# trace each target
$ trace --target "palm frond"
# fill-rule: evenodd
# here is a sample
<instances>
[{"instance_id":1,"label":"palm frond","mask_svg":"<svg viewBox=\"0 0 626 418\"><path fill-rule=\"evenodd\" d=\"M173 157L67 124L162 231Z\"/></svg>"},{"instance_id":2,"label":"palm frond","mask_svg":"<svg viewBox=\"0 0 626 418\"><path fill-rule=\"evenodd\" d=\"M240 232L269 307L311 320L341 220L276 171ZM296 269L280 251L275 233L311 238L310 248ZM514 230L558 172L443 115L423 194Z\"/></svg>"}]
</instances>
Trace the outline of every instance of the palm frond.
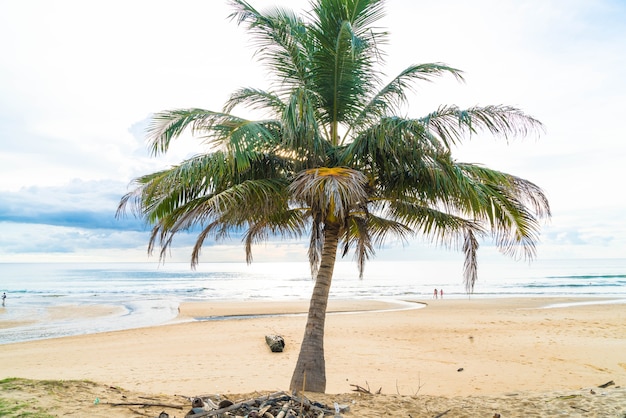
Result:
<instances>
[{"instance_id":1,"label":"palm frond","mask_svg":"<svg viewBox=\"0 0 626 418\"><path fill-rule=\"evenodd\" d=\"M462 72L456 68L450 67L442 63L429 63L427 64L411 65L399 74L376 93L363 108L358 116L352 124L353 129L363 129L363 127L375 123L382 118L397 114L401 110L401 106L407 103L407 92L414 89L413 85L417 81L432 81L434 77L442 76L447 73L452 74L458 81L463 81Z\"/></svg>"},{"instance_id":2,"label":"palm frond","mask_svg":"<svg viewBox=\"0 0 626 418\"><path fill-rule=\"evenodd\" d=\"M257 57L262 62L266 63L271 71L277 78L277 86L282 86L288 90L291 86L306 85L309 70L308 57L304 50L303 43L306 43L307 31L305 24L293 11L277 7L262 13L243 0L230 0L235 11L229 16L240 24L244 24L253 37Z\"/></svg>"},{"instance_id":3,"label":"palm frond","mask_svg":"<svg viewBox=\"0 0 626 418\"><path fill-rule=\"evenodd\" d=\"M388 202L388 215L402 224L407 226L434 240L439 245L443 245L447 247L457 248L461 248L462 237L466 230L472 230L477 235L484 235L486 231L483 228L478 222L428 206L422 205L419 201L406 199L406 200L396 200Z\"/></svg>"},{"instance_id":4,"label":"palm frond","mask_svg":"<svg viewBox=\"0 0 626 418\"><path fill-rule=\"evenodd\" d=\"M479 243L474 230L468 227L465 231L463 246L463 251L465 256L463 272L466 292L470 294L473 293L474 286L478 277L478 267L477 252L479 245Z\"/></svg>"},{"instance_id":5,"label":"palm frond","mask_svg":"<svg viewBox=\"0 0 626 418\"><path fill-rule=\"evenodd\" d=\"M150 223L155 222L184 203L212 192L214 190L226 187L233 174L224 154L220 152L209 154L199 155L169 169L142 176L134 180L135 189L124 196L118 207L118 214L124 211L128 205L134 214L144 218Z\"/></svg>"},{"instance_id":6,"label":"palm frond","mask_svg":"<svg viewBox=\"0 0 626 418\"><path fill-rule=\"evenodd\" d=\"M226 239L234 228L240 228L261 223L268 224L268 220L277 219L279 214L287 211L286 183L279 179L272 180L262 179L260 180L247 180L220 192L195 198L178 205L153 222L155 226L150 241L149 252L158 241L161 248L161 256L163 256L177 233L184 230L191 230L197 227L202 228L192 252L192 266L197 264L201 246L208 235L212 234L215 240ZM284 234L292 227L297 231L302 232L302 226L285 222L280 227L274 226L277 230L281 227Z\"/></svg>"},{"instance_id":7,"label":"palm frond","mask_svg":"<svg viewBox=\"0 0 626 418\"><path fill-rule=\"evenodd\" d=\"M345 231L343 258L348 252L352 243L355 247L355 257L359 273L359 277L362 278L364 270L365 263L370 257L374 255L374 247L372 243L369 230L367 226L367 218L351 216L349 220L348 227Z\"/></svg>"},{"instance_id":8,"label":"palm frond","mask_svg":"<svg viewBox=\"0 0 626 418\"><path fill-rule=\"evenodd\" d=\"M467 185L465 196L458 195L459 201L470 196L471 204L463 206L463 210L476 218L489 224L497 245L504 253L515 257L522 256L528 259L534 258L535 252L535 245L538 240L540 228L540 220L551 215L549 204L547 198L541 189L531 182L509 174L470 164L458 164L459 168L462 172Z\"/></svg>"},{"instance_id":9,"label":"palm frond","mask_svg":"<svg viewBox=\"0 0 626 418\"><path fill-rule=\"evenodd\" d=\"M367 171L371 177L379 179L377 183L383 185L388 182L397 185L406 173L410 182L406 182L407 188L416 189L418 178L426 174L422 171L439 155L444 155L447 151L434 136L430 135L419 120L401 118L397 117L385 117L357 135L351 143L341 150L340 160L342 164L349 165Z\"/></svg>"},{"instance_id":10,"label":"palm frond","mask_svg":"<svg viewBox=\"0 0 626 418\"><path fill-rule=\"evenodd\" d=\"M205 241L215 230L219 229L222 233L215 233L216 236L226 236L228 233L228 229L226 224L220 223L220 220L215 220L204 227L198 235L192 250L191 259L191 265L193 269L199 262L202 247ZM166 249L169 245L162 245L161 250L160 257L163 258ZM171 246L171 240L167 243ZM169 236L173 237L174 233Z\"/></svg>"},{"instance_id":11,"label":"palm frond","mask_svg":"<svg viewBox=\"0 0 626 418\"><path fill-rule=\"evenodd\" d=\"M319 124L319 115L317 112L316 98L307 89L299 88L293 90L284 109L282 117L283 134L281 144L287 149L296 152L301 160L305 163L305 167L311 167L320 166L325 160L330 145L324 137Z\"/></svg>"},{"instance_id":12,"label":"palm frond","mask_svg":"<svg viewBox=\"0 0 626 418\"><path fill-rule=\"evenodd\" d=\"M339 144L339 124L354 119L362 107L366 98L371 96L373 88L380 83L380 71L375 67L382 57L377 46L387 38L385 32L375 30L370 26L362 26L365 22L369 25L383 16L382 1L348 1L322 0L315 4L311 13L313 20L310 26L311 36L314 42L310 48L311 60L312 83L321 100L323 110L322 117L325 124L329 126L332 144Z\"/></svg>"},{"instance_id":13,"label":"palm frond","mask_svg":"<svg viewBox=\"0 0 626 418\"><path fill-rule=\"evenodd\" d=\"M363 277L365 262L375 254L375 248L382 246L389 236L393 236L407 243L409 236L414 235L414 231L408 226L394 220L376 215L368 212L355 215L354 213L350 216L345 233L343 256L345 256L351 248L354 248L355 257L359 271L359 276Z\"/></svg>"},{"instance_id":14,"label":"palm frond","mask_svg":"<svg viewBox=\"0 0 626 418\"><path fill-rule=\"evenodd\" d=\"M285 105L278 96L270 92L258 89L250 88L241 88L232 93L223 108L223 112L229 114L239 105L255 110L270 111L272 115L279 116L284 111Z\"/></svg>"},{"instance_id":15,"label":"palm frond","mask_svg":"<svg viewBox=\"0 0 626 418\"><path fill-rule=\"evenodd\" d=\"M280 123L274 120L260 121L251 121L226 113L194 108L192 109L179 109L157 113L152 117L148 130L147 140L154 155L168 150L171 140L179 136L189 128L192 135L198 135L205 138L207 143L214 146L228 147L236 153L244 153L254 150L265 149L276 142L276 132L280 130Z\"/></svg>"},{"instance_id":16,"label":"palm frond","mask_svg":"<svg viewBox=\"0 0 626 418\"><path fill-rule=\"evenodd\" d=\"M253 261L252 252L252 246L257 243L266 241L270 236L281 236L284 238L300 238L306 231L306 222L300 210L288 209L289 210L276 211L252 223L246 231L243 238L245 245L246 260L249 265Z\"/></svg>"},{"instance_id":17,"label":"palm frond","mask_svg":"<svg viewBox=\"0 0 626 418\"><path fill-rule=\"evenodd\" d=\"M156 113L151 119L147 132L147 141L153 155L166 152L169 148L171 140L178 137L185 132L189 128L193 134L203 130L203 128L209 126L217 119L224 117L223 114L203 109L192 108L190 109L178 109Z\"/></svg>"},{"instance_id":18,"label":"palm frond","mask_svg":"<svg viewBox=\"0 0 626 418\"><path fill-rule=\"evenodd\" d=\"M449 147L480 131L485 131L497 136L502 136L507 140L514 136L526 136L532 133L538 133L543 129L543 125L536 119L526 114L519 109L511 106L494 105L482 107L474 107L467 109L461 109L456 106L442 106L436 111L429 114L421 119L425 126L445 144Z\"/></svg>"},{"instance_id":19,"label":"palm frond","mask_svg":"<svg viewBox=\"0 0 626 418\"><path fill-rule=\"evenodd\" d=\"M230 154L230 161L236 166L235 171L244 171L249 169L252 162L269 152L274 153L281 148L280 142L282 128L280 122L273 120L251 121L243 119L237 120L227 120L223 123L212 126L213 143L225 148Z\"/></svg>"}]
</instances>

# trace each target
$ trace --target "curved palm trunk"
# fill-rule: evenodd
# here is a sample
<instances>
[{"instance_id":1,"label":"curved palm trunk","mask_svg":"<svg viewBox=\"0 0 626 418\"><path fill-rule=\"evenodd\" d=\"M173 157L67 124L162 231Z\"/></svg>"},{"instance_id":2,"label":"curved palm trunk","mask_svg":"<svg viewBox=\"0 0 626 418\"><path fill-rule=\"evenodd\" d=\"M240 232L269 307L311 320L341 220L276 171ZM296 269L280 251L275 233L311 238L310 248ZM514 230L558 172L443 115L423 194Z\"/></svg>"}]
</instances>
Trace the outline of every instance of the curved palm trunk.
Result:
<instances>
[{"instance_id":1,"label":"curved palm trunk","mask_svg":"<svg viewBox=\"0 0 626 418\"><path fill-rule=\"evenodd\" d=\"M320 265L311 299L306 327L297 363L290 384L290 390L306 391L324 393L326 384L324 349L323 341L326 312L334 267L336 259L339 235L339 224L326 224L324 230L324 241Z\"/></svg>"}]
</instances>

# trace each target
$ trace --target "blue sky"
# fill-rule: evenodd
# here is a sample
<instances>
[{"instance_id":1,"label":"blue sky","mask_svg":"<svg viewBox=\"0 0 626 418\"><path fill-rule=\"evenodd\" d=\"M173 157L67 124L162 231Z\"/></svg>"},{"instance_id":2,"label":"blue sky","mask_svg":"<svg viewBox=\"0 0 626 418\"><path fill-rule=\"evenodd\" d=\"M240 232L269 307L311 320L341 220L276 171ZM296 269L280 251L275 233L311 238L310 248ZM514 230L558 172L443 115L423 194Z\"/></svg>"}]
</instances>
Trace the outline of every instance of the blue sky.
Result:
<instances>
[{"instance_id":1,"label":"blue sky","mask_svg":"<svg viewBox=\"0 0 626 418\"><path fill-rule=\"evenodd\" d=\"M243 29L226 19L230 11L227 1L91 0L0 0L0 262L43 261L158 261L145 253L150 229L131 217L117 221L114 213L132 178L170 165L202 150L191 137L178 141L168 155L152 159L146 149L143 130L151 113L184 106L219 110L230 92L241 86L265 87L263 70L252 58L253 51ZM390 77L413 63L444 62L466 72L464 85L447 78L419 86L407 114L418 117L444 104L471 105L502 104L516 105L546 124L545 134L507 143L492 138L476 136L454 152L458 160L480 163L530 179L546 191L553 210L553 219L544 226L538 250L539 259L626 257L626 198L623 182L626 159L626 135L623 128L623 103L626 96L626 3L621 0L443 0L439 1L389 0L384 24L391 33L385 70ZM379 259L446 259L451 253L417 243L405 247L393 242L378 252ZM305 259L306 238L299 242L277 240L255 249L255 260ZM202 261L245 261L241 244L205 244ZM192 237L181 236L175 243L170 260L188 262ZM282 3L299 10L308 6L306 1L250 0L261 9ZM481 253L491 257L493 251L487 244Z\"/></svg>"}]
</instances>

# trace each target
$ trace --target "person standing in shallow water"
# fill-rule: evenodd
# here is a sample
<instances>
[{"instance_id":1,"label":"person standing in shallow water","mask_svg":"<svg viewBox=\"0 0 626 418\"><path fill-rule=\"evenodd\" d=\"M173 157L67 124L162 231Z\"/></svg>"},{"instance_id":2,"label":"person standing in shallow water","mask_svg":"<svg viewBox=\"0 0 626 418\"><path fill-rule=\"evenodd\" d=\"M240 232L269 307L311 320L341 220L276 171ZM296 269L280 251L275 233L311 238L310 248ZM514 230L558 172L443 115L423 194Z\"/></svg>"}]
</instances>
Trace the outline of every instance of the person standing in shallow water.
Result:
<instances>
[{"instance_id":1,"label":"person standing in shallow water","mask_svg":"<svg viewBox=\"0 0 626 418\"><path fill-rule=\"evenodd\" d=\"M443 289L440 289L440 299L443 299Z\"/></svg>"},{"instance_id":2,"label":"person standing in shallow water","mask_svg":"<svg viewBox=\"0 0 626 418\"><path fill-rule=\"evenodd\" d=\"M438 291L435 287L434 292L433 298L436 299L438 298Z\"/></svg>"},{"instance_id":3,"label":"person standing in shallow water","mask_svg":"<svg viewBox=\"0 0 626 418\"><path fill-rule=\"evenodd\" d=\"M2 296L2 306L5 306L6 295L5 291Z\"/></svg>"}]
</instances>

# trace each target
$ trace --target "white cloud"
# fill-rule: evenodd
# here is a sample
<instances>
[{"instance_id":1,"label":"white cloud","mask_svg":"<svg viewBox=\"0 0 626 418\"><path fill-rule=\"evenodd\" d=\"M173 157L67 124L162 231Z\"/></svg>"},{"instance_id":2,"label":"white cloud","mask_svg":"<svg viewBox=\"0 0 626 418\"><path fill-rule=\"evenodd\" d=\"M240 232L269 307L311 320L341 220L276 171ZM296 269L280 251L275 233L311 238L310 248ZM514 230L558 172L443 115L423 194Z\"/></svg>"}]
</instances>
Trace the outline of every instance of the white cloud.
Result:
<instances>
[{"instance_id":1,"label":"white cloud","mask_svg":"<svg viewBox=\"0 0 626 418\"><path fill-rule=\"evenodd\" d=\"M239 86L266 86L263 71L252 59L252 49L244 30L226 18L231 11L226 1L187 0L177 3L163 0L111 1L58 0L0 1L0 159L1 223L0 260L9 261L32 249L28 244L38 242L38 252L66 248L66 257L103 257L103 252L145 257L146 234L138 232L98 231L69 223L98 216L97 225L104 225L103 216L113 213L131 178L174 163L201 149L192 139L179 140L169 155L150 159L143 138L146 120L152 112L179 107L220 108L229 93ZM626 89L623 71L626 66L626 6L620 0L533 0L524 2L496 0L419 2L411 0L389 0L384 24L391 32L386 71L390 77L411 63L444 62L465 71L465 85L448 78L419 86L407 114L419 116L443 104L510 104L520 107L545 123L546 131L539 139L516 140L507 145L491 138L476 138L458 148L457 159L477 162L525 177L546 189L555 215L545 229L538 253L563 256L623 256L626 245L626 195L621 192L626 154L621 111ZM261 9L280 4L299 10L308 7L307 0L258 0L250 2ZM379 252L379 257L415 257L412 248L393 247ZM269 257L307 245L272 244L262 254ZM35 216L51 215L56 215L56 224L35 223ZM213 247L212 254L229 254L230 247ZM15 219L15 215L32 215L27 224ZM188 246L182 241L177 255ZM430 254L421 248L416 252Z\"/></svg>"}]
</instances>

